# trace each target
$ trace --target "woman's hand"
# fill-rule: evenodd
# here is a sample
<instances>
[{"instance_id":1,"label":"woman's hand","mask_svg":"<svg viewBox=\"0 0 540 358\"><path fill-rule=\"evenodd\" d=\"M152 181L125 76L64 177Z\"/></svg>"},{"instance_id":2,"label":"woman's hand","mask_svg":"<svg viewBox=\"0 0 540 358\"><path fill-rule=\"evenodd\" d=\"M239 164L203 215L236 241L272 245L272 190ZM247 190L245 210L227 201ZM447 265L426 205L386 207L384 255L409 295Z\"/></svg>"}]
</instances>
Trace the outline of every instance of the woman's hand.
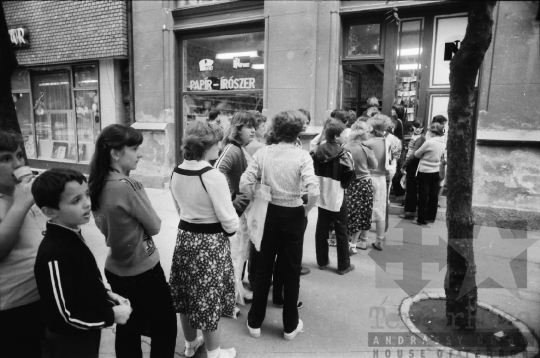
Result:
<instances>
[{"instance_id":1,"label":"woman's hand","mask_svg":"<svg viewBox=\"0 0 540 358\"><path fill-rule=\"evenodd\" d=\"M113 291L107 291L109 299L117 305L125 305L130 306L130 301L127 299L117 294L112 292Z\"/></svg>"}]
</instances>

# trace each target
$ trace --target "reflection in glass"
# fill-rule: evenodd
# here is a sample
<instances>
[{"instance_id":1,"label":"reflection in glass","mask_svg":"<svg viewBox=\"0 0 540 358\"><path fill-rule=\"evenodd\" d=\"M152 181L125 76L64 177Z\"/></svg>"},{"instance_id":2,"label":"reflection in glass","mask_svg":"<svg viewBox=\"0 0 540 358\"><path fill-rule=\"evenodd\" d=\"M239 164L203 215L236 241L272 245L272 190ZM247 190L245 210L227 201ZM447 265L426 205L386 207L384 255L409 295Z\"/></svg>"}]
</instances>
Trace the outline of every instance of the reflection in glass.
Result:
<instances>
[{"instance_id":1,"label":"reflection in glass","mask_svg":"<svg viewBox=\"0 0 540 358\"><path fill-rule=\"evenodd\" d=\"M80 90L74 92L76 107L77 128L78 150L79 162L85 162L90 161L94 151L94 145L95 139L99 133L99 123L100 119L99 110L99 98L97 90ZM78 153L72 153L75 155Z\"/></svg>"},{"instance_id":2,"label":"reflection in glass","mask_svg":"<svg viewBox=\"0 0 540 358\"><path fill-rule=\"evenodd\" d=\"M185 40L183 42L184 67L183 86L184 91L197 91L262 90L264 77L264 32L254 32L250 33L227 35Z\"/></svg>"},{"instance_id":3,"label":"reflection in glass","mask_svg":"<svg viewBox=\"0 0 540 358\"><path fill-rule=\"evenodd\" d=\"M199 95L183 95L184 121L184 127L193 120L206 121L209 111L214 108L220 110L220 116L218 117L220 124L223 128L227 128L231 118L237 112L241 110L257 110L262 113L263 105L263 98L262 93L238 94L233 95L224 93L225 94Z\"/></svg>"},{"instance_id":4,"label":"reflection in glass","mask_svg":"<svg viewBox=\"0 0 540 358\"><path fill-rule=\"evenodd\" d=\"M12 93L18 120L21 130L24 141L25 148L26 152L28 158L35 158L36 154L34 134L34 129L32 123L31 114L31 110L30 97L29 93Z\"/></svg>"},{"instance_id":5,"label":"reflection in glass","mask_svg":"<svg viewBox=\"0 0 540 358\"><path fill-rule=\"evenodd\" d=\"M70 80L69 75L69 71L65 70L60 71L39 73L35 72L32 79L32 95L35 101L33 108L36 128L37 146L37 152L38 158L47 158L65 160L76 160L69 155L74 150L69 148L76 147L75 134L75 125L74 114L72 109Z\"/></svg>"},{"instance_id":6,"label":"reflection in glass","mask_svg":"<svg viewBox=\"0 0 540 358\"><path fill-rule=\"evenodd\" d=\"M418 97L420 86L420 81L422 45L421 41L422 29L422 20L405 20L400 21L399 43L396 70L396 93L394 103L404 105L406 114L405 117L408 121L414 121L418 107Z\"/></svg>"},{"instance_id":7,"label":"reflection in glass","mask_svg":"<svg viewBox=\"0 0 540 358\"><path fill-rule=\"evenodd\" d=\"M98 74L97 65L84 65L82 66L75 66L74 68L75 86L79 88L96 88L98 85Z\"/></svg>"},{"instance_id":8,"label":"reflection in glass","mask_svg":"<svg viewBox=\"0 0 540 358\"><path fill-rule=\"evenodd\" d=\"M349 27L348 44L348 56L375 55L380 55L380 23L374 24L355 25Z\"/></svg>"}]
</instances>

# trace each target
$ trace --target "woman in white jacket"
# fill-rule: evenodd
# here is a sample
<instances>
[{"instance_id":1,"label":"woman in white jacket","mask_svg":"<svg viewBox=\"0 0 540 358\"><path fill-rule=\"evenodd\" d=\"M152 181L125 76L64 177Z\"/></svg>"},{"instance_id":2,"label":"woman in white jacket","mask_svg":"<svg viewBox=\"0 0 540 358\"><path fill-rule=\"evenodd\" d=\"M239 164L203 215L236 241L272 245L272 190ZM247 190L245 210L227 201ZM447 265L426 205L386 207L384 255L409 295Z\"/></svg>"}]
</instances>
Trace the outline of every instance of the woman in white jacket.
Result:
<instances>
[{"instance_id":1,"label":"woman in white jacket","mask_svg":"<svg viewBox=\"0 0 540 358\"><path fill-rule=\"evenodd\" d=\"M427 220L431 221L435 220L437 212L439 185L440 180L439 175L439 167L446 148L446 142L443 137L445 131L443 126L438 123L434 123L429 126L428 133L429 139L413 154L420 159L417 176L418 188L418 217L415 223L419 225L427 225Z\"/></svg>"}]
</instances>

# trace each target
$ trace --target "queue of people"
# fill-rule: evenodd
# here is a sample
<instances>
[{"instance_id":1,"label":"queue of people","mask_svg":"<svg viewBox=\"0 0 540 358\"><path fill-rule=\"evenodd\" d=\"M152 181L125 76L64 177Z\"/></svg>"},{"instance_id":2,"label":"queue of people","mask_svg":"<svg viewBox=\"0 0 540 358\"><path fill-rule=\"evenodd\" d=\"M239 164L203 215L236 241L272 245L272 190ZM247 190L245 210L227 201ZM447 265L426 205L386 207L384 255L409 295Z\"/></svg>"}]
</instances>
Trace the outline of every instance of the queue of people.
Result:
<instances>
[{"instance_id":1,"label":"queue of people","mask_svg":"<svg viewBox=\"0 0 540 358\"><path fill-rule=\"evenodd\" d=\"M191 358L203 344L210 358L236 357L235 348L221 349L220 319L224 316L236 318L238 304L252 303L247 319L247 333L254 338L261 337L269 291L273 282L273 305L283 308L283 339L292 340L305 328L299 316L300 276L310 271L302 266L304 236L310 210L318 206L315 242L317 264L322 271L330 265L329 238L331 231L335 232L337 251L337 274L344 275L355 270L348 257L368 248L368 234L372 224L376 224L376 236L371 247L382 252L388 225L388 196L395 171L407 176L405 217L412 218L418 207L417 224L423 225L436 217L440 165L444 162L445 140L444 123L432 123L425 135L421 122L412 123L414 134L403 158L400 138L393 135L401 122L401 108L394 106L394 120L374 110L358 119L355 112L335 110L326 121L322 133L310 143L311 152L302 149L298 137L306 128L311 118L306 110L278 112L267 127L265 117L256 111L240 111L234 115L226 132L215 122L206 123L195 121L187 126L182 143L183 163L174 169L170 182L171 194L179 216L178 229L169 280L165 276L153 237L161 231L161 220L154 209L142 184L130 177L142 156L140 149L144 137L137 130L123 125L112 125L104 128L97 140L88 178L75 170L55 168L35 177L23 160L21 135L0 130L0 255L0 335L7 338L5 348L7 356L41 357L44 351L51 357L98 357L102 329L116 323L115 351L118 357L142 357L141 336L151 337L151 357L174 357L178 313L185 341L184 355ZM85 242L80 228L93 218L109 249L105 265L105 276L110 289L105 286L95 259ZM242 283L246 270L249 284L246 289ZM251 230L261 224L260 236ZM249 222L257 215L261 223ZM264 186L266 197L259 194ZM267 204L259 205L263 196Z\"/></svg>"}]
</instances>

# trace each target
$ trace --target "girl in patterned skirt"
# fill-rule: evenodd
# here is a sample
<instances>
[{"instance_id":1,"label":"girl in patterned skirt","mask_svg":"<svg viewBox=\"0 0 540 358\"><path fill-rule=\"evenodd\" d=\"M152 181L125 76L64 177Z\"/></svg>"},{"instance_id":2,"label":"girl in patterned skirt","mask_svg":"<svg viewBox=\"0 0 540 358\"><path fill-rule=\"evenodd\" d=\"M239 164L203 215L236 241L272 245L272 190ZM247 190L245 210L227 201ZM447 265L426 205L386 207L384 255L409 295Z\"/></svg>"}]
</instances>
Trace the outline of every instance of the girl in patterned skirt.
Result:
<instances>
[{"instance_id":1,"label":"girl in patterned skirt","mask_svg":"<svg viewBox=\"0 0 540 358\"><path fill-rule=\"evenodd\" d=\"M358 121L352 125L351 132L349 136L349 142L345 145L345 149L349 150L354 160L356 176L356 180L346 189L348 212L348 233L351 239L349 252L352 254L357 254L357 242L360 236L360 242L358 247L363 250L367 249L368 232L371 227L371 221L373 205L373 188L369 170L377 168L378 162L372 150L362 142L367 140L370 132L370 127L366 122Z\"/></svg>"},{"instance_id":2,"label":"girl in patterned skirt","mask_svg":"<svg viewBox=\"0 0 540 358\"><path fill-rule=\"evenodd\" d=\"M179 230L171 268L170 283L174 306L180 317L186 343L185 353L186 357L192 357L205 340L208 358L227 358L236 356L235 349L220 349L220 339L219 320L222 315L233 316L235 306L235 297L234 274L228 237L234 235L238 228L239 220L232 203L226 177L218 170L213 168L208 161L218 159L218 144L222 136L222 131L217 125L194 122L187 127L182 147L185 161L173 171L170 187L180 218ZM203 337L197 337L197 329L203 330Z\"/></svg>"}]
</instances>

